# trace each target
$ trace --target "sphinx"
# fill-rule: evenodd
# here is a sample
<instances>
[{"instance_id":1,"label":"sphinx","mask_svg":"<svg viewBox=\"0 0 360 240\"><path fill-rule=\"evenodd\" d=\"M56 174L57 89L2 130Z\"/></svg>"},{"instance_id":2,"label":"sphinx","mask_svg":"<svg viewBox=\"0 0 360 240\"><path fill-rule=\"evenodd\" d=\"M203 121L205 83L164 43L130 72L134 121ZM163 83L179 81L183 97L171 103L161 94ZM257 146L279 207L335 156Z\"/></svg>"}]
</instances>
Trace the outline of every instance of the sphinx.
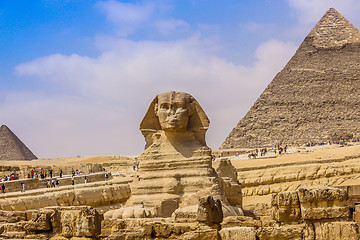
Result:
<instances>
[{"instance_id":1,"label":"sphinx","mask_svg":"<svg viewBox=\"0 0 360 240\"><path fill-rule=\"evenodd\" d=\"M157 95L150 105L140 125L140 129L145 139L145 150L139 157L139 170L135 172L133 181L131 185L131 196L122 208L105 213L105 217L118 218L169 217L174 214L184 212L196 212L200 199L209 196L221 202L224 216L235 215L242 215L241 200L241 187L235 178L230 179L221 178L212 166L212 160L211 149L206 146L205 135L210 123L208 118L198 102L189 93L177 92L172 91ZM231 202L227 197L228 189L232 189Z\"/></svg>"}]
</instances>

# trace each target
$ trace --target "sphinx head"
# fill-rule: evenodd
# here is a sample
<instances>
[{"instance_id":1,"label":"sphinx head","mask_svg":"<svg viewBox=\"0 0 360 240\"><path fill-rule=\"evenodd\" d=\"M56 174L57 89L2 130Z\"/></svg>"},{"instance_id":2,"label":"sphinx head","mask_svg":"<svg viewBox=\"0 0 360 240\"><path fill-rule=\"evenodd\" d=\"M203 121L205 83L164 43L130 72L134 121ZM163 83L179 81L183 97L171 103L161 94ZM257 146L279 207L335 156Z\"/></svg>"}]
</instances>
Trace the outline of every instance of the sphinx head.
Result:
<instances>
[{"instance_id":1,"label":"sphinx head","mask_svg":"<svg viewBox=\"0 0 360 240\"><path fill-rule=\"evenodd\" d=\"M158 118L161 129L165 131L188 131L188 124L190 116L193 114L193 100L190 94L179 92L168 92L157 95L157 103L155 103L155 109L154 107L155 114Z\"/></svg>"},{"instance_id":2,"label":"sphinx head","mask_svg":"<svg viewBox=\"0 0 360 240\"><path fill-rule=\"evenodd\" d=\"M209 121L205 113L202 109L199 104L190 94L182 92L175 92L173 91L164 93L158 94L152 102L143 120L140 125L140 129L145 137L146 143L147 143L146 148L152 143L151 137L156 131L175 132L188 132L194 135L197 140L205 146L205 134L209 125Z\"/></svg>"}]
</instances>

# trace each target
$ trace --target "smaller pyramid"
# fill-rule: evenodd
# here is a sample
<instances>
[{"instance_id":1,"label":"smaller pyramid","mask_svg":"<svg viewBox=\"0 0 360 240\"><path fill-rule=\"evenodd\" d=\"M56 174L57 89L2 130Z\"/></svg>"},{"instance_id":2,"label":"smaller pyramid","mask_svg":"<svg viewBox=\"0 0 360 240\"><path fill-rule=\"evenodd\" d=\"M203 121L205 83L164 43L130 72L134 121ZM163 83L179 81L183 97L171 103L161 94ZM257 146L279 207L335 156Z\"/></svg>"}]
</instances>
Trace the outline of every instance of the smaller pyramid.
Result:
<instances>
[{"instance_id":1,"label":"smaller pyramid","mask_svg":"<svg viewBox=\"0 0 360 240\"><path fill-rule=\"evenodd\" d=\"M5 125L0 126L0 160L29 160L38 159L23 142Z\"/></svg>"}]
</instances>

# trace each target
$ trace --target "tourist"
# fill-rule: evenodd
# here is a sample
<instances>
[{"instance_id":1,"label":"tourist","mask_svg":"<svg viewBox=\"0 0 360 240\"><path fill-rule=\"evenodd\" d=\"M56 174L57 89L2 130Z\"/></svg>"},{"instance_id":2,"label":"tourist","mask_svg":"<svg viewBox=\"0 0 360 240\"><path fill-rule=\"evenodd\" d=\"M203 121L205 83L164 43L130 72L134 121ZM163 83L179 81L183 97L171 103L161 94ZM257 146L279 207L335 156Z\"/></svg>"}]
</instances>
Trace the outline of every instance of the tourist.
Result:
<instances>
[{"instance_id":1,"label":"tourist","mask_svg":"<svg viewBox=\"0 0 360 240\"><path fill-rule=\"evenodd\" d=\"M84 180L85 185L87 182L87 177L85 175Z\"/></svg>"},{"instance_id":2,"label":"tourist","mask_svg":"<svg viewBox=\"0 0 360 240\"><path fill-rule=\"evenodd\" d=\"M46 183L47 188L48 188L52 187L50 185L50 181L48 179Z\"/></svg>"},{"instance_id":3,"label":"tourist","mask_svg":"<svg viewBox=\"0 0 360 240\"><path fill-rule=\"evenodd\" d=\"M31 178L34 178L34 170L32 168L31 173Z\"/></svg>"},{"instance_id":4,"label":"tourist","mask_svg":"<svg viewBox=\"0 0 360 240\"><path fill-rule=\"evenodd\" d=\"M60 179L62 176L62 170L60 170Z\"/></svg>"},{"instance_id":5,"label":"tourist","mask_svg":"<svg viewBox=\"0 0 360 240\"><path fill-rule=\"evenodd\" d=\"M50 178L52 178L53 171L52 168L49 172L50 174Z\"/></svg>"},{"instance_id":6,"label":"tourist","mask_svg":"<svg viewBox=\"0 0 360 240\"><path fill-rule=\"evenodd\" d=\"M55 187L55 179L52 179L51 182L51 187Z\"/></svg>"},{"instance_id":7,"label":"tourist","mask_svg":"<svg viewBox=\"0 0 360 240\"><path fill-rule=\"evenodd\" d=\"M2 189L2 193L5 193L5 185L3 183L1 189Z\"/></svg>"},{"instance_id":8,"label":"tourist","mask_svg":"<svg viewBox=\"0 0 360 240\"><path fill-rule=\"evenodd\" d=\"M105 174L105 167L103 167L103 171Z\"/></svg>"},{"instance_id":9,"label":"tourist","mask_svg":"<svg viewBox=\"0 0 360 240\"><path fill-rule=\"evenodd\" d=\"M74 176L72 176L72 185L74 185Z\"/></svg>"},{"instance_id":10,"label":"tourist","mask_svg":"<svg viewBox=\"0 0 360 240\"><path fill-rule=\"evenodd\" d=\"M56 182L56 186L59 187L59 180L57 178Z\"/></svg>"},{"instance_id":11,"label":"tourist","mask_svg":"<svg viewBox=\"0 0 360 240\"><path fill-rule=\"evenodd\" d=\"M134 163L133 165L133 169L135 172L136 168L136 163Z\"/></svg>"},{"instance_id":12,"label":"tourist","mask_svg":"<svg viewBox=\"0 0 360 240\"><path fill-rule=\"evenodd\" d=\"M22 192L26 191L24 189L25 184L23 183L22 182L20 188L21 186L21 192Z\"/></svg>"}]
</instances>

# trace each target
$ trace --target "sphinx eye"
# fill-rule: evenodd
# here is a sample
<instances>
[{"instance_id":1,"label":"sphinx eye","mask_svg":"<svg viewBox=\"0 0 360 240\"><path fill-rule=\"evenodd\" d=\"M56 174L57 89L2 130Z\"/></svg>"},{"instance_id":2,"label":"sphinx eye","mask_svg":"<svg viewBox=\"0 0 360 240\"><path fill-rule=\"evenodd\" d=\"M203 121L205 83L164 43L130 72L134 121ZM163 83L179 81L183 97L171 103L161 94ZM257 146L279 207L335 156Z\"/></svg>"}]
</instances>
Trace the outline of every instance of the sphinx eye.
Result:
<instances>
[{"instance_id":1,"label":"sphinx eye","mask_svg":"<svg viewBox=\"0 0 360 240\"><path fill-rule=\"evenodd\" d=\"M169 109L169 105L165 103L162 103L160 106L161 109Z\"/></svg>"}]
</instances>

